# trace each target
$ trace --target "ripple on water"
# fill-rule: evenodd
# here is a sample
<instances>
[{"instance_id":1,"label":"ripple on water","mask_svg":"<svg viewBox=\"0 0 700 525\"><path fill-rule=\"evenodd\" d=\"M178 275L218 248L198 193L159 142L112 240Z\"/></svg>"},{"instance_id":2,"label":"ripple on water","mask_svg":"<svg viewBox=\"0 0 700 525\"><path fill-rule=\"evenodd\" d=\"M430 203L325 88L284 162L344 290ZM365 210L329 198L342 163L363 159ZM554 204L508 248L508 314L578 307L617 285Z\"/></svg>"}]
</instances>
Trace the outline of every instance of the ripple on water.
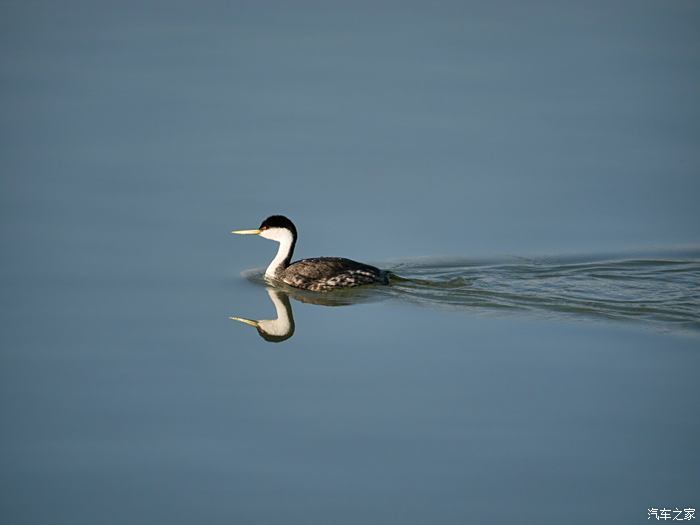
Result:
<instances>
[{"instance_id":1,"label":"ripple on water","mask_svg":"<svg viewBox=\"0 0 700 525\"><path fill-rule=\"evenodd\" d=\"M434 259L404 260L381 266L395 273L390 286L374 286L320 293L309 292L284 287L287 293L299 301L335 306L386 299L403 300L431 307L487 311L520 311L549 316L559 316L647 322L666 329L675 328L700 330L700 250L681 253L656 253L651 256L636 256L627 258L595 256L564 259L517 259L478 261L462 259ZM252 280L264 282L261 270L251 270L245 275Z\"/></svg>"}]
</instances>

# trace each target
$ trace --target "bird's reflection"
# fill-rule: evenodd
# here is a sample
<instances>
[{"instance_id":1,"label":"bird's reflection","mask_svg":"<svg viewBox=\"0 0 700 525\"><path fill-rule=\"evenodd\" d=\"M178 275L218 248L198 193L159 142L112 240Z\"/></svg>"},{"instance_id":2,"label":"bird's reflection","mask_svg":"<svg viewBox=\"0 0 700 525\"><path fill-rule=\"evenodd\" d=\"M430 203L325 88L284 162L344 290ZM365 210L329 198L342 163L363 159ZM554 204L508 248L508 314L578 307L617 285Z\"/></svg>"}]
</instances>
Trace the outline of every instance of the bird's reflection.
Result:
<instances>
[{"instance_id":1,"label":"bird's reflection","mask_svg":"<svg viewBox=\"0 0 700 525\"><path fill-rule=\"evenodd\" d=\"M267 292L276 310L276 319L264 320L255 320L239 317L230 317L231 320L235 320L249 325L255 327L262 338L269 342L282 342L292 337L295 330L295 326L292 309L288 294L280 290L271 288L267 288Z\"/></svg>"},{"instance_id":2,"label":"bird's reflection","mask_svg":"<svg viewBox=\"0 0 700 525\"><path fill-rule=\"evenodd\" d=\"M362 291L340 291L330 294L322 294L289 288L284 288L266 286L267 293L275 308L276 314L276 319L255 320L242 317L233 316L229 318L254 327L262 338L269 342L282 342L294 336L295 325L290 297L300 302L326 306L343 306L371 300L374 296L369 289Z\"/></svg>"}]
</instances>

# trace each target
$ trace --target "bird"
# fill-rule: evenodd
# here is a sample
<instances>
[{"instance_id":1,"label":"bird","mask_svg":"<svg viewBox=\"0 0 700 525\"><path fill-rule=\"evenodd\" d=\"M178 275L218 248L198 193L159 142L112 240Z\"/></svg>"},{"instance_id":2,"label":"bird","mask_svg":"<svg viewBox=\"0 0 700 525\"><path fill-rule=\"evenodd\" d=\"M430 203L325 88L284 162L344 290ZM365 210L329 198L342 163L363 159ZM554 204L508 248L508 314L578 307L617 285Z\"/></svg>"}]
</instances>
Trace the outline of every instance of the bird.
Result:
<instances>
[{"instance_id":1,"label":"bird","mask_svg":"<svg viewBox=\"0 0 700 525\"><path fill-rule=\"evenodd\" d=\"M269 280L283 283L293 287L316 292L324 292L336 289L347 288L370 284L389 284L390 272L373 266L345 258L333 257L324 257L304 259L291 263L298 236L296 227L290 219L282 215L273 215L266 218L257 229L245 230L235 230L230 233L241 235L257 235L279 243L278 252L266 269L265 276Z\"/></svg>"}]
</instances>

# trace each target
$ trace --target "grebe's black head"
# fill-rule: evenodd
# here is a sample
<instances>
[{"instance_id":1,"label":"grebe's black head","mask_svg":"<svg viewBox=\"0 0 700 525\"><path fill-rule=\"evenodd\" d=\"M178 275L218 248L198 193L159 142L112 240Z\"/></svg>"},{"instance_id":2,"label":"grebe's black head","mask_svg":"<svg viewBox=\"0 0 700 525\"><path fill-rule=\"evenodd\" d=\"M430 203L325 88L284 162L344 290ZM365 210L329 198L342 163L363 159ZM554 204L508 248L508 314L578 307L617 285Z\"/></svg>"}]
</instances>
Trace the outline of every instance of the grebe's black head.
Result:
<instances>
[{"instance_id":1,"label":"grebe's black head","mask_svg":"<svg viewBox=\"0 0 700 525\"><path fill-rule=\"evenodd\" d=\"M258 229L250 230L235 230L230 233L245 235L256 235L282 243L288 241L296 241L297 235L297 230L291 220L284 216L280 215L274 215L268 217L263 221Z\"/></svg>"},{"instance_id":2,"label":"grebe's black head","mask_svg":"<svg viewBox=\"0 0 700 525\"><path fill-rule=\"evenodd\" d=\"M297 235L297 231L295 226L290 219L284 216L280 215L272 215L264 220L261 224L259 228L261 232L269 229L276 228L286 229L292 232L293 235L296 239Z\"/></svg>"},{"instance_id":3,"label":"grebe's black head","mask_svg":"<svg viewBox=\"0 0 700 525\"><path fill-rule=\"evenodd\" d=\"M279 271L284 270L290 264L297 238L297 230L293 223L286 217L279 215L273 215L264 220L258 229L252 230L236 230L231 233L245 235L256 235L280 243L278 254L265 271L268 277L276 276Z\"/></svg>"}]
</instances>

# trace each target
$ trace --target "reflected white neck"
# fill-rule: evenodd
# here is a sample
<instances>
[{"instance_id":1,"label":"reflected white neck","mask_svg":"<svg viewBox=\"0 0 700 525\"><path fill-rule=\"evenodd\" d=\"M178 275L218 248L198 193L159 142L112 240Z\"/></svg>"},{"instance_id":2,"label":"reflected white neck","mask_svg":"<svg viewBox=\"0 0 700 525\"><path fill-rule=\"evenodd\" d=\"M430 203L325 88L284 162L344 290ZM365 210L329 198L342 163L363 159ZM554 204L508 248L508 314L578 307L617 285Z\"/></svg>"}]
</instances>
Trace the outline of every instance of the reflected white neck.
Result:
<instances>
[{"instance_id":1,"label":"reflected white neck","mask_svg":"<svg viewBox=\"0 0 700 525\"><path fill-rule=\"evenodd\" d=\"M282 301L276 293L268 289L268 294L275 307L277 318L272 320L262 320L258 321L258 325L266 334L278 337L288 335L291 330L293 321L291 320L289 312Z\"/></svg>"}]
</instances>

